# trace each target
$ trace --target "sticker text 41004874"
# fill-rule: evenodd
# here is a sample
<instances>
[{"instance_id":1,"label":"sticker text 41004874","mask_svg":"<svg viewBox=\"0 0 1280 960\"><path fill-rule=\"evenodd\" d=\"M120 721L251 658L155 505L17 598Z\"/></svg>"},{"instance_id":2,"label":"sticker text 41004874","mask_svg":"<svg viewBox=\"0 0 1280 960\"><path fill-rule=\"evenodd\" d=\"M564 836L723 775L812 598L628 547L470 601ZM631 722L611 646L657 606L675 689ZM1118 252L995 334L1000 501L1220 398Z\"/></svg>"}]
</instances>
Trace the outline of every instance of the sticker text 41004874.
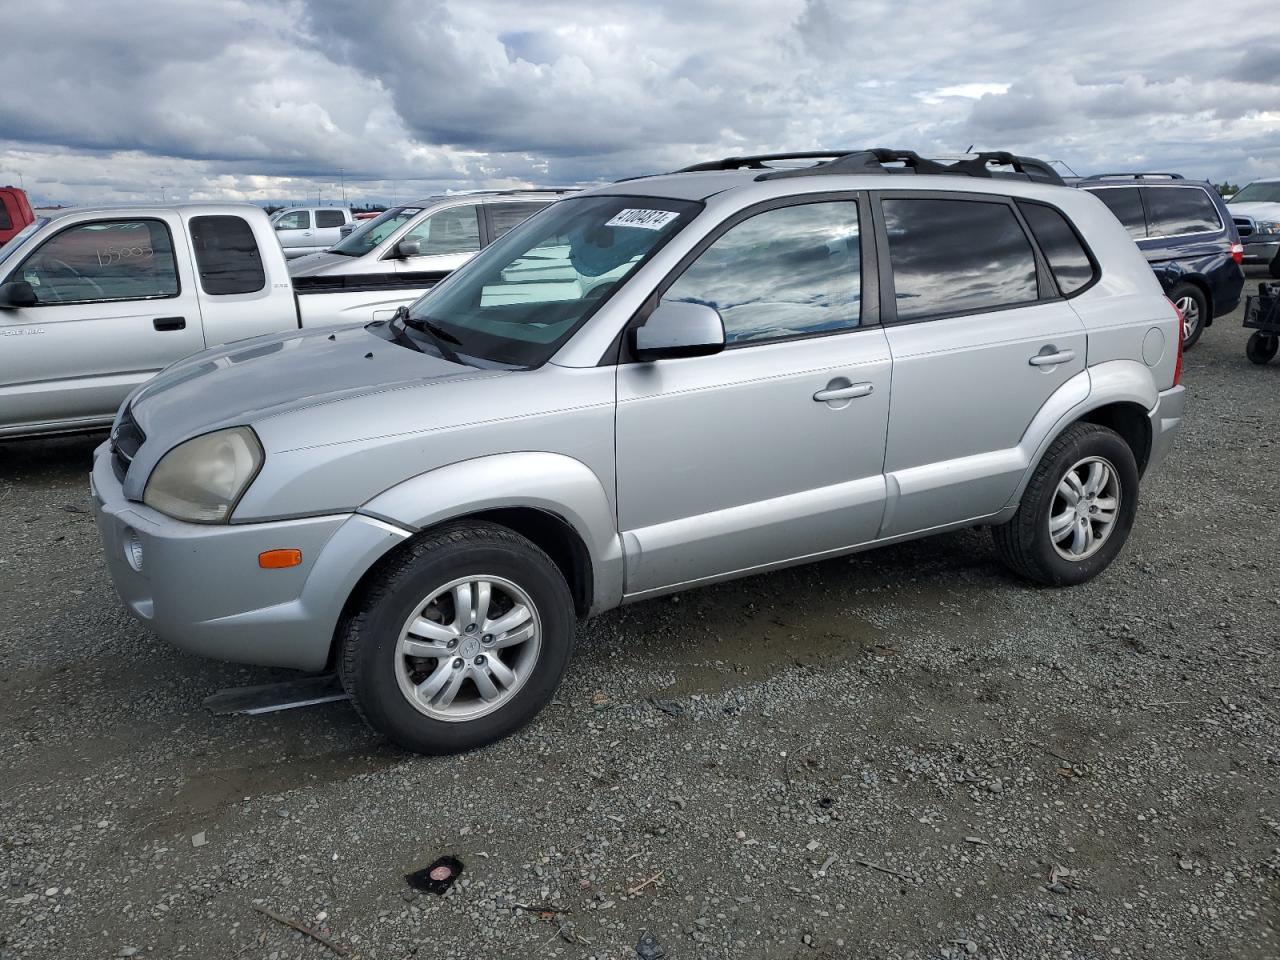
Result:
<instances>
[{"instance_id":1,"label":"sticker text 41004874","mask_svg":"<svg viewBox=\"0 0 1280 960\"><path fill-rule=\"evenodd\" d=\"M604 225L611 227L632 227L658 231L680 215L676 212L664 210L627 208L621 211Z\"/></svg>"}]
</instances>

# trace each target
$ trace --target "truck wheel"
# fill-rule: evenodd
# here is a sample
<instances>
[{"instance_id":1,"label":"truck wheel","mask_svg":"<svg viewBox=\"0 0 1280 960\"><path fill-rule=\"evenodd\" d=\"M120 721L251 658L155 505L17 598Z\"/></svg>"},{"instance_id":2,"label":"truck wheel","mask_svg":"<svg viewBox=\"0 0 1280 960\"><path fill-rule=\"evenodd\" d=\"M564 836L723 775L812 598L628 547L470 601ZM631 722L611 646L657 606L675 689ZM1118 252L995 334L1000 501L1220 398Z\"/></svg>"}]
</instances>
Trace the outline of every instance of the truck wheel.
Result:
<instances>
[{"instance_id":1,"label":"truck wheel","mask_svg":"<svg viewBox=\"0 0 1280 960\"><path fill-rule=\"evenodd\" d=\"M1053 587L1084 583L1105 569L1120 551L1129 534L1136 514L1139 484L1137 464L1129 445L1112 429L1081 421L1067 428L1051 445L1034 471L1015 514L1008 523L991 528L998 556L1012 571L1029 580Z\"/></svg>"},{"instance_id":2,"label":"truck wheel","mask_svg":"<svg viewBox=\"0 0 1280 960\"><path fill-rule=\"evenodd\" d=\"M1246 353L1249 360L1256 364L1265 365L1276 356L1280 343L1280 337L1260 331L1255 331L1250 337L1246 346Z\"/></svg>"},{"instance_id":3,"label":"truck wheel","mask_svg":"<svg viewBox=\"0 0 1280 960\"><path fill-rule=\"evenodd\" d=\"M571 593L557 565L532 542L504 527L484 521L446 525L413 542L376 573L340 637L339 674L358 711L370 726L404 749L427 754L457 753L489 744L523 727L550 700L564 673L573 647L576 619Z\"/></svg>"},{"instance_id":4,"label":"truck wheel","mask_svg":"<svg viewBox=\"0 0 1280 960\"><path fill-rule=\"evenodd\" d=\"M1175 286L1168 294L1168 298L1173 301L1183 316L1183 346L1184 350L1192 347L1199 339L1209 318L1207 300L1203 292L1191 283L1182 283Z\"/></svg>"}]
</instances>

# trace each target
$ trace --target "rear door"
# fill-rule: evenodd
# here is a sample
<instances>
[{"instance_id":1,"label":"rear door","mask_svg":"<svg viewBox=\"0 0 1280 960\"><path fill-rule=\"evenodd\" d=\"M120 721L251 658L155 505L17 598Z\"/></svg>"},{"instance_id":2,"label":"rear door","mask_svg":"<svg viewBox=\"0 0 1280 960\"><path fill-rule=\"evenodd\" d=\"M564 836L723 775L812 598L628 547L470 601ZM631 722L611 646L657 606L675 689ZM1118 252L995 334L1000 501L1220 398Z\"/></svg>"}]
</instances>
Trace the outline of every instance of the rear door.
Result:
<instances>
[{"instance_id":1,"label":"rear door","mask_svg":"<svg viewBox=\"0 0 1280 960\"><path fill-rule=\"evenodd\" d=\"M484 241L485 245L493 242L517 225L548 205L551 201L540 200L536 201L515 201L508 200L482 203L482 208L487 229Z\"/></svg>"},{"instance_id":2,"label":"rear door","mask_svg":"<svg viewBox=\"0 0 1280 960\"><path fill-rule=\"evenodd\" d=\"M881 193L877 227L882 257L882 313L893 362L893 388L885 466L889 495L881 536L889 537L988 516L998 511L1009 501L1027 465L1018 445L1039 408L1066 381L1086 368L1086 335L1082 322L1054 285L1049 270L1028 236L1022 217L1008 198L980 194L938 193Z\"/></svg>"},{"instance_id":3,"label":"rear door","mask_svg":"<svg viewBox=\"0 0 1280 960\"><path fill-rule=\"evenodd\" d=\"M136 218L96 218L69 224L50 236L9 273L8 279L30 282L39 301L34 307L0 310L0 428L109 420L127 394L163 367L204 347L196 289L181 224L176 213L159 212Z\"/></svg>"},{"instance_id":4,"label":"rear door","mask_svg":"<svg viewBox=\"0 0 1280 960\"><path fill-rule=\"evenodd\" d=\"M337 243L341 238L341 227L348 222L350 214L342 209L331 208L314 210L314 227L313 246L315 250L323 250Z\"/></svg>"}]
</instances>

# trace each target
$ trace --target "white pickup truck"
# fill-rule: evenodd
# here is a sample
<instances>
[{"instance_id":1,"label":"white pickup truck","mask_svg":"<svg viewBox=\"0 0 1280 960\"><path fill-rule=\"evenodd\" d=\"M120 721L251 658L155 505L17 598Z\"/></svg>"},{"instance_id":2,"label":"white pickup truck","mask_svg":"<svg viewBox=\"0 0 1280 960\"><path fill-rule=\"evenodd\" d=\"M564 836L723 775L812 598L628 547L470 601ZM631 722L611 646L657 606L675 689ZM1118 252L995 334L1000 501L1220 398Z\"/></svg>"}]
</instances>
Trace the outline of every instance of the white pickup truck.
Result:
<instances>
[{"instance_id":1,"label":"white pickup truck","mask_svg":"<svg viewBox=\"0 0 1280 960\"><path fill-rule=\"evenodd\" d=\"M399 305L413 303L432 283L344 289L339 285L296 296L281 247L263 209L249 204L179 204L67 209L39 218L0 249L0 437L43 435L108 427L122 401L135 387L172 362L213 345L301 327L332 326L390 319Z\"/></svg>"}]
</instances>

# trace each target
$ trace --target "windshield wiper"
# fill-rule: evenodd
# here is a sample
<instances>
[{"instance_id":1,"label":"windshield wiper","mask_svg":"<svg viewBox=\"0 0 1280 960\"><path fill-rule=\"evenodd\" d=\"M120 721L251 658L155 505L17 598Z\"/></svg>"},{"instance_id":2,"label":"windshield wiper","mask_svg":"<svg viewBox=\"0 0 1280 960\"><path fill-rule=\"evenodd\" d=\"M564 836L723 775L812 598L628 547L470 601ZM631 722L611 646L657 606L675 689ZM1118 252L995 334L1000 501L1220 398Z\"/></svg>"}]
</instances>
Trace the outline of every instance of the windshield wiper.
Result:
<instances>
[{"instance_id":1,"label":"windshield wiper","mask_svg":"<svg viewBox=\"0 0 1280 960\"><path fill-rule=\"evenodd\" d=\"M465 365L457 353L450 344L461 345L461 341L457 337L427 319L410 317L408 307L401 305L396 311L391 323L392 328L398 320L402 331L406 326L427 335L448 361L461 365Z\"/></svg>"}]
</instances>

